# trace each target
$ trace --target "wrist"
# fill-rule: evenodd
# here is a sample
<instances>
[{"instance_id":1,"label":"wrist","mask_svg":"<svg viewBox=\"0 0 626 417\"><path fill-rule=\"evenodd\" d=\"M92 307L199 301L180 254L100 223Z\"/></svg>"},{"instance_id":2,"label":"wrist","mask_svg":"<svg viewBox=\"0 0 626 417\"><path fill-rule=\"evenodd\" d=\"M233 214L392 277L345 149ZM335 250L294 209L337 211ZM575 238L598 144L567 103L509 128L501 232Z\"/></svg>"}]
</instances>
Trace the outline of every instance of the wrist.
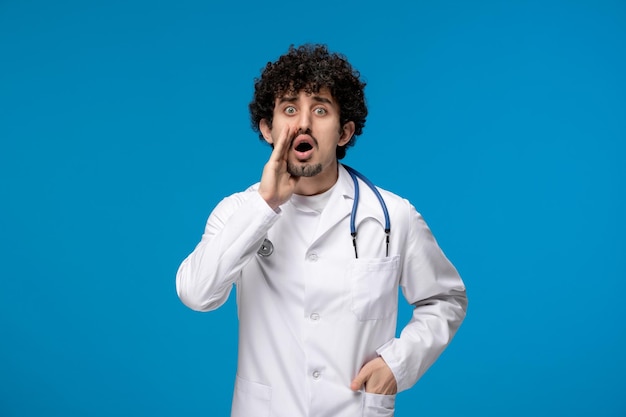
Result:
<instances>
[{"instance_id":1,"label":"wrist","mask_svg":"<svg viewBox=\"0 0 626 417\"><path fill-rule=\"evenodd\" d=\"M283 203L278 200L279 199L269 197L265 195L266 194L259 189L258 192L261 197L271 209L278 213L279 211L280 213L280 207Z\"/></svg>"}]
</instances>

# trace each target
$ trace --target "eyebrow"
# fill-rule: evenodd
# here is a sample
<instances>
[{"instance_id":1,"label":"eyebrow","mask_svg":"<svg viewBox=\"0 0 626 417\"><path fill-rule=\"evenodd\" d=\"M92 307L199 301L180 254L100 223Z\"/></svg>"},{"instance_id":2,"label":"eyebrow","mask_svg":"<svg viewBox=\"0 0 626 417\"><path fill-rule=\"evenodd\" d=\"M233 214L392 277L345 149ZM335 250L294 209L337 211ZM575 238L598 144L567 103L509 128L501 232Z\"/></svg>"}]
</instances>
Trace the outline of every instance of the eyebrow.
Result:
<instances>
[{"instance_id":1,"label":"eyebrow","mask_svg":"<svg viewBox=\"0 0 626 417\"><path fill-rule=\"evenodd\" d=\"M278 99L278 104L285 103L285 102L292 103L298 101L298 96L283 96ZM313 95L311 98L315 101L332 105L332 101L329 99L325 97L317 95Z\"/></svg>"}]
</instances>

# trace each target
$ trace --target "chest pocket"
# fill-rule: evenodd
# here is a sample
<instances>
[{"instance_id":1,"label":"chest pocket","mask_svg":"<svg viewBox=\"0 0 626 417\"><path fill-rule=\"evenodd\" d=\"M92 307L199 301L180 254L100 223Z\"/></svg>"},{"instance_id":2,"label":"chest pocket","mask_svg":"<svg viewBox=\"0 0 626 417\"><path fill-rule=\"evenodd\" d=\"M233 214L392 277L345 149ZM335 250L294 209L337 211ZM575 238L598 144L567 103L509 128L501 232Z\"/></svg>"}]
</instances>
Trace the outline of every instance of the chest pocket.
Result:
<instances>
[{"instance_id":1,"label":"chest pocket","mask_svg":"<svg viewBox=\"0 0 626 417\"><path fill-rule=\"evenodd\" d=\"M352 266L348 271L351 290L351 309L360 321L383 319L391 317L397 312L397 308L399 273L399 265L400 255L392 256L394 257L370 259L362 258L353 260Z\"/></svg>"}]
</instances>

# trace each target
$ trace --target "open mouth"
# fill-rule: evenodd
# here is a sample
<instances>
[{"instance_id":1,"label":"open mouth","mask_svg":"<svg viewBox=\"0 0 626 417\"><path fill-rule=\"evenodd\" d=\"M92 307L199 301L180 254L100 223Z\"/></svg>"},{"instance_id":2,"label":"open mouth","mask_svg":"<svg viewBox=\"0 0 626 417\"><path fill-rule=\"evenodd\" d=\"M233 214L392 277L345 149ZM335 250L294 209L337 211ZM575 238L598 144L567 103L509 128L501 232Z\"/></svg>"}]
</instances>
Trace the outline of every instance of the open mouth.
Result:
<instances>
[{"instance_id":1,"label":"open mouth","mask_svg":"<svg viewBox=\"0 0 626 417\"><path fill-rule=\"evenodd\" d=\"M300 142L294 149L298 152L306 152L313 149L313 147L310 143L306 142Z\"/></svg>"},{"instance_id":2,"label":"open mouth","mask_svg":"<svg viewBox=\"0 0 626 417\"><path fill-rule=\"evenodd\" d=\"M294 139L293 146L293 150L297 159L301 161L305 161L310 159L315 148L316 143L314 138L307 135L301 135Z\"/></svg>"}]
</instances>

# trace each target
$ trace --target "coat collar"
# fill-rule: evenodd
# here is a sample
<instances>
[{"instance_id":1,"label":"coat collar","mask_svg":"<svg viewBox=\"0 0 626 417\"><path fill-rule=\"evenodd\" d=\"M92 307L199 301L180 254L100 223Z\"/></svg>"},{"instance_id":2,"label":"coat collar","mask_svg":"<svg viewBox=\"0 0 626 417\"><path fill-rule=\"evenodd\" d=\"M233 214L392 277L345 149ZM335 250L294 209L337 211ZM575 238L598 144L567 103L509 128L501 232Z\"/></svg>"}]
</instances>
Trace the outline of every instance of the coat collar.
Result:
<instances>
[{"instance_id":1,"label":"coat collar","mask_svg":"<svg viewBox=\"0 0 626 417\"><path fill-rule=\"evenodd\" d=\"M354 183L350 175L343 165L339 164L338 169L338 180L330 197L326 207L322 213L316 235L313 241L314 242L320 238L341 221L347 217L350 217L354 200ZM378 201L367 185L360 181L359 183L360 195L355 223L357 227L365 219L372 218L379 222L384 228L384 218L382 210ZM346 234L350 233L349 226L346 226Z\"/></svg>"}]
</instances>

